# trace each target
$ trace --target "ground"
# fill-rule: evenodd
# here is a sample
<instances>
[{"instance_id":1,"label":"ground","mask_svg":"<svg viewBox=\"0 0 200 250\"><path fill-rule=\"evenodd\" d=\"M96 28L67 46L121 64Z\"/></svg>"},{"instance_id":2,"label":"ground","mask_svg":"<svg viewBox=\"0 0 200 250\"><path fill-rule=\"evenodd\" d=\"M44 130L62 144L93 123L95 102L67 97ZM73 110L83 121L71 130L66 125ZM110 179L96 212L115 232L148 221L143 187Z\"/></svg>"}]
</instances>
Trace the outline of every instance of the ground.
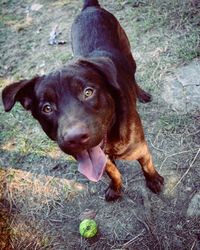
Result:
<instances>
[{"instance_id":1,"label":"ground","mask_svg":"<svg viewBox=\"0 0 200 250\"><path fill-rule=\"evenodd\" d=\"M137 79L140 85L152 94L154 100L149 104L137 104L144 125L145 133L157 169L165 179L165 186L162 194L156 195L147 189L141 170L137 162L117 162L123 177L123 196L119 201L107 203L104 198L104 191L110 181L105 174L101 181L96 184L88 181L77 172L77 165L73 158L62 153L54 143L47 138L35 120L17 104L11 113L5 113L1 104L0 109L0 212L0 249L39 249L132 249L136 250L155 249L176 249L189 250L200 249L200 117L199 102L200 45L199 28L200 23L199 0L150 0L116 1L101 1L103 6L117 16L128 35L137 64ZM0 87L2 88L11 82L41 74L45 74L64 65L73 57L70 45L70 27L75 16L80 10L82 2L78 0L71 1L65 0L1 0L0 39L1 58L0 73ZM97 237L87 240L80 236L78 227L81 219L86 212L94 216L98 226ZM57 24L60 33L57 39L66 43L58 45L49 45L49 34Z\"/></svg>"}]
</instances>

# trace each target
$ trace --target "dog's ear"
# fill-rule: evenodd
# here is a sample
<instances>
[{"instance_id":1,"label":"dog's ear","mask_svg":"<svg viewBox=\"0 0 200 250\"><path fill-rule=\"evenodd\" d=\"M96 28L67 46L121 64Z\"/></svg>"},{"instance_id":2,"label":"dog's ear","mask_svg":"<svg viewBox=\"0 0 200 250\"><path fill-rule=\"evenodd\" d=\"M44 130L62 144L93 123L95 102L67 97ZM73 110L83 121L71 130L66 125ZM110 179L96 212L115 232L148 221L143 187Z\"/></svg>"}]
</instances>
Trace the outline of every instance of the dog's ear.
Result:
<instances>
[{"instance_id":1,"label":"dog's ear","mask_svg":"<svg viewBox=\"0 0 200 250\"><path fill-rule=\"evenodd\" d=\"M106 78L106 79L109 83L111 85L117 89L120 89L119 85L117 81L117 71L115 66L113 62L110 58L105 57L101 57L95 58L95 57L93 58L82 58L77 61L78 64L92 68L97 71Z\"/></svg>"},{"instance_id":2,"label":"dog's ear","mask_svg":"<svg viewBox=\"0 0 200 250\"><path fill-rule=\"evenodd\" d=\"M2 92L2 99L5 111L7 112L11 110L16 102L19 101L23 107L27 110L30 110L31 108L35 83L39 80L39 78L41 77L37 76L30 80L23 80L16 82L13 83L5 87Z\"/></svg>"}]
</instances>

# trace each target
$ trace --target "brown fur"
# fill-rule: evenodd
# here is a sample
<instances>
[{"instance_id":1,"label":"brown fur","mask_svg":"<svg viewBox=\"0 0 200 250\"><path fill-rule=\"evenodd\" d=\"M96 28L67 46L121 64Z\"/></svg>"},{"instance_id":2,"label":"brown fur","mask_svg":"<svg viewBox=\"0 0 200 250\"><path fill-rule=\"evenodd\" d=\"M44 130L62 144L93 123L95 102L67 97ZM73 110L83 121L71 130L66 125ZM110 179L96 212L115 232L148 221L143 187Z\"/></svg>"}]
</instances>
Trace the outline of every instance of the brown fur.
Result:
<instances>
[{"instance_id":1,"label":"brown fur","mask_svg":"<svg viewBox=\"0 0 200 250\"><path fill-rule=\"evenodd\" d=\"M30 80L23 80L19 82L11 84L4 89L2 94L4 106L6 111L10 111L14 105L18 100L26 110L30 110L32 114L39 122L46 133L51 139L55 140L63 151L76 157L81 152L88 150L98 145L103 141L103 149L108 158L105 169L108 175L112 179L110 185L106 191L106 200L114 200L121 196L122 181L120 173L115 163L115 159L132 160L138 160L142 168L146 181L147 185L155 194L161 191L164 180L156 171L144 136L143 129L140 118L136 109L136 99L142 102L150 102L151 96L139 87L134 76L136 69L136 64L131 52L129 41L125 32L115 17L110 13L100 7L98 1L94 0L89 0L84 2L84 7L80 14L76 19L72 27L72 45L75 57L74 61L60 70L52 73L46 76L36 77ZM92 96L88 98L85 93L88 87L93 90Z\"/></svg>"}]
</instances>

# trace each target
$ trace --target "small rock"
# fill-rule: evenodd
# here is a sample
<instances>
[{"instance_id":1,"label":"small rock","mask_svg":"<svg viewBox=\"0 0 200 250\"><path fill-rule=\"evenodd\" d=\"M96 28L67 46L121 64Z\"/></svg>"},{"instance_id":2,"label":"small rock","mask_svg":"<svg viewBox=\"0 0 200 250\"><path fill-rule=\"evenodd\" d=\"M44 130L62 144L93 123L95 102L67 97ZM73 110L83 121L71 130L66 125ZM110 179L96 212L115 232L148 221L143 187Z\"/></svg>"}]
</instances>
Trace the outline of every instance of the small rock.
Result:
<instances>
[{"instance_id":1,"label":"small rock","mask_svg":"<svg viewBox=\"0 0 200 250\"><path fill-rule=\"evenodd\" d=\"M187 216L194 217L200 216L200 193L196 193L191 200L187 210Z\"/></svg>"},{"instance_id":2,"label":"small rock","mask_svg":"<svg viewBox=\"0 0 200 250\"><path fill-rule=\"evenodd\" d=\"M200 72L200 62L199 60L195 60L190 63L190 64L177 69L176 72L165 78L164 90L162 94L163 99L170 105L172 109L186 113L194 110L198 110L200 107L200 102L199 104L200 96L200 80L199 76Z\"/></svg>"},{"instance_id":3,"label":"small rock","mask_svg":"<svg viewBox=\"0 0 200 250\"><path fill-rule=\"evenodd\" d=\"M39 11L43 6L44 5L38 4L32 4L31 6L31 10L34 11Z\"/></svg>"}]
</instances>

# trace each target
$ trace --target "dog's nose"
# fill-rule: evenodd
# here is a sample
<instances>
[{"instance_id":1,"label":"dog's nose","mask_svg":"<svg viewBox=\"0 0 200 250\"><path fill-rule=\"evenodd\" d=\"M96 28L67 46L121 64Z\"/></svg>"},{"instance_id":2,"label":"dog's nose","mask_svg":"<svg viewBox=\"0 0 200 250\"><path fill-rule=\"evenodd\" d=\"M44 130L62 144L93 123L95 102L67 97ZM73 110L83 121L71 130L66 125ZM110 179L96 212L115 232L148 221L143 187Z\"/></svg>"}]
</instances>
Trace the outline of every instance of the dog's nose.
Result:
<instances>
[{"instance_id":1,"label":"dog's nose","mask_svg":"<svg viewBox=\"0 0 200 250\"><path fill-rule=\"evenodd\" d=\"M66 131L66 132L64 136L64 140L65 144L69 146L70 147L76 147L78 146L87 144L90 138L89 134L89 130L85 127L79 126L74 126L70 128Z\"/></svg>"}]
</instances>

